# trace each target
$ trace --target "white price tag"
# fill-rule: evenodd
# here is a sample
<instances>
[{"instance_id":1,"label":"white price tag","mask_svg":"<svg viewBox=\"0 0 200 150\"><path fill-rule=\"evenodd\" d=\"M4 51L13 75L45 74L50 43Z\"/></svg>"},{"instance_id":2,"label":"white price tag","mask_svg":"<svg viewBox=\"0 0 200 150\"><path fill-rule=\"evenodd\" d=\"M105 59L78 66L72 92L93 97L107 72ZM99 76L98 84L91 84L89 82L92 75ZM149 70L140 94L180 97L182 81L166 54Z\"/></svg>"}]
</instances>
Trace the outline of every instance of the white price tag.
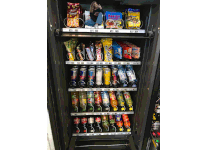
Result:
<instances>
[{"instance_id":1,"label":"white price tag","mask_svg":"<svg viewBox=\"0 0 200 150\"><path fill-rule=\"evenodd\" d=\"M90 30L90 32L94 32L94 30Z\"/></svg>"},{"instance_id":2,"label":"white price tag","mask_svg":"<svg viewBox=\"0 0 200 150\"><path fill-rule=\"evenodd\" d=\"M75 29L75 32L78 32L78 29Z\"/></svg>"},{"instance_id":3,"label":"white price tag","mask_svg":"<svg viewBox=\"0 0 200 150\"><path fill-rule=\"evenodd\" d=\"M98 30L95 30L95 32L98 32Z\"/></svg>"},{"instance_id":4,"label":"white price tag","mask_svg":"<svg viewBox=\"0 0 200 150\"><path fill-rule=\"evenodd\" d=\"M139 33L139 31L137 30L135 30L135 33Z\"/></svg>"},{"instance_id":5,"label":"white price tag","mask_svg":"<svg viewBox=\"0 0 200 150\"><path fill-rule=\"evenodd\" d=\"M110 30L111 33L115 32L113 31L115 30Z\"/></svg>"},{"instance_id":6,"label":"white price tag","mask_svg":"<svg viewBox=\"0 0 200 150\"><path fill-rule=\"evenodd\" d=\"M116 33L119 33L119 30L115 30Z\"/></svg>"},{"instance_id":7,"label":"white price tag","mask_svg":"<svg viewBox=\"0 0 200 150\"><path fill-rule=\"evenodd\" d=\"M69 29L69 32L73 32L73 29Z\"/></svg>"}]
</instances>

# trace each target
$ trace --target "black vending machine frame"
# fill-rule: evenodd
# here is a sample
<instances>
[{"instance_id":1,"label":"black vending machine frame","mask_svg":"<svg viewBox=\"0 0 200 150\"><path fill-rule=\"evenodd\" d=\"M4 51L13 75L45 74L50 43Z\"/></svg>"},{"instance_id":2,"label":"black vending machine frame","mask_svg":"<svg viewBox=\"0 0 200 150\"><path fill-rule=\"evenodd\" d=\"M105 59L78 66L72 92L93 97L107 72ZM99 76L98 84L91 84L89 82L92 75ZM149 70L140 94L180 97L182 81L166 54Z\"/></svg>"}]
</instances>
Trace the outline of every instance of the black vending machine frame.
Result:
<instances>
[{"instance_id":1,"label":"black vending machine frame","mask_svg":"<svg viewBox=\"0 0 200 150\"><path fill-rule=\"evenodd\" d=\"M75 141L79 138L75 137L72 137L71 128L72 122L70 119L69 103L68 102L69 94L67 91L66 81L65 64L65 60L63 54L62 43L57 36L57 31L61 31L61 17L59 7L59 0L47 0L47 40L48 48L47 52L48 64L48 104L48 109L50 117L52 128L54 139L55 148L60 150L74 149L75 145ZM133 129L130 136L124 136L124 138L128 138L132 150L136 149L141 150L143 145L145 131L147 119L148 112L152 95L154 83L155 83L156 72L159 60L160 48L160 40L159 36L160 24L160 6L158 0L154 3L152 0L151 11L151 15L149 18L149 23L146 29L147 34L145 38L148 38L147 50L144 51L143 58L143 63L141 67L141 71L140 80L138 87L138 96L135 100L137 105L136 106L135 113L133 116ZM114 140L121 137L109 136ZM96 138L94 137L87 137L88 141ZM83 138L78 140L87 140ZM105 137L102 136L100 139ZM143 3L146 1L142 1ZM51 108L54 107L54 109Z\"/></svg>"}]
</instances>

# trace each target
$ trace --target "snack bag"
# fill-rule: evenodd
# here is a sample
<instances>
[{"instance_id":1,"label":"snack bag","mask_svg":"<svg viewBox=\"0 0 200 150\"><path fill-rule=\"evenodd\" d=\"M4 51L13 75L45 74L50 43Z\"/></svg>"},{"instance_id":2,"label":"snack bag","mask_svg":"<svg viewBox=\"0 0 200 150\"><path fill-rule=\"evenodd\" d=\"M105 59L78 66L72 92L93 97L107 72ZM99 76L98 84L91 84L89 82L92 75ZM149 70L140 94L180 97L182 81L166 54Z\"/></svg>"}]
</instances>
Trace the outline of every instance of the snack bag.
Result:
<instances>
[{"instance_id":1,"label":"snack bag","mask_svg":"<svg viewBox=\"0 0 200 150\"><path fill-rule=\"evenodd\" d=\"M117 44L118 43L114 41L112 45L112 47L114 51L114 57L118 59L122 59L122 48Z\"/></svg>"},{"instance_id":2,"label":"snack bag","mask_svg":"<svg viewBox=\"0 0 200 150\"><path fill-rule=\"evenodd\" d=\"M67 9L68 7L67 12L67 26L70 27L79 27L79 19L78 19L81 13L80 4L81 3L72 3L68 2L67 5Z\"/></svg>"},{"instance_id":3,"label":"snack bag","mask_svg":"<svg viewBox=\"0 0 200 150\"><path fill-rule=\"evenodd\" d=\"M85 21L89 20L90 19L91 19L90 15L90 11L85 11ZM103 20L101 25L98 25L99 30L100 29L104 29ZM94 27L86 25L85 24L85 28L94 28Z\"/></svg>"},{"instance_id":4,"label":"snack bag","mask_svg":"<svg viewBox=\"0 0 200 150\"><path fill-rule=\"evenodd\" d=\"M104 51L104 61L109 62L113 62L112 55L113 57L112 46L112 38L102 38L101 41L103 43Z\"/></svg>"},{"instance_id":5,"label":"snack bag","mask_svg":"<svg viewBox=\"0 0 200 150\"><path fill-rule=\"evenodd\" d=\"M69 58L69 61L74 61L75 59L75 55L74 50L78 42L78 39L74 38L73 38L68 41L64 42L64 44L67 50Z\"/></svg>"},{"instance_id":6,"label":"snack bag","mask_svg":"<svg viewBox=\"0 0 200 150\"><path fill-rule=\"evenodd\" d=\"M103 60L101 51L102 45L100 41L96 41L95 45L96 49L96 61L102 61Z\"/></svg>"},{"instance_id":7,"label":"snack bag","mask_svg":"<svg viewBox=\"0 0 200 150\"><path fill-rule=\"evenodd\" d=\"M123 57L127 59L132 59L132 47L130 47L126 44L120 41L121 42L116 42L122 47L123 51Z\"/></svg>"},{"instance_id":8,"label":"snack bag","mask_svg":"<svg viewBox=\"0 0 200 150\"><path fill-rule=\"evenodd\" d=\"M139 59L140 57L140 47L138 47L135 45L131 43L127 42L125 42L128 46L132 47L132 57L135 59Z\"/></svg>"},{"instance_id":9,"label":"snack bag","mask_svg":"<svg viewBox=\"0 0 200 150\"><path fill-rule=\"evenodd\" d=\"M130 29L131 28L139 28L141 24L140 17L140 9L136 9L128 8L128 10L127 8L125 12L126 20L127 20L126 23L126 28Z\"/></svg>"},{"instance_id":10,"label":"snack bag","mask_svg":"<svg viewBox=\"0 0 200 150\"><path fill-rule=\"evenodd\" d=\"M122 29L123 25L121 19L122 21L122 13L120 12L112 12L106 11L105 15L106 17L106 28L118 29Z\"/></svg>"}]
</instances>

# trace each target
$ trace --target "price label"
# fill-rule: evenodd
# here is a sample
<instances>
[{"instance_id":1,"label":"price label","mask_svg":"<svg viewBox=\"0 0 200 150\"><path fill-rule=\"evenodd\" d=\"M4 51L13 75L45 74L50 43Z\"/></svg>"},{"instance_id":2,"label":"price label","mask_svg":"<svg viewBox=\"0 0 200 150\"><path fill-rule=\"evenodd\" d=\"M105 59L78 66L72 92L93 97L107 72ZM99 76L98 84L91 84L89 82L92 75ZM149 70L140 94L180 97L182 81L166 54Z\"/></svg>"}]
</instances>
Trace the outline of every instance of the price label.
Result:
<instances>
[{"instance_id":1,"label":"price label","mask_svg":"<svg viewBox=\"0 0 200 150\"><path fill-rule=\"evenodd\" d=\"M130 33L134 33L134 30L130 30Z\"/></svg>"},{"instance_id":2,"label":"price label","mask_svg":"<svg viewBox=\"0 0 200 150\"><path fill-rule=\"evenodd\" d=\"M78 29L75 29L75 32L78 32Z\"/></svg>"},{"instance_id":3,"label":"price label","mask_svg":"<svg viewBox=\"0 0 200 150\"><path fill-rule=\"evenodd\" d=\"M71 29L69 29L69 32L73 32L73 30Z\"/></svg>"},{"instance_id":4,"label":"price label","mask_svg":"<svg viewBox=\"0 0 200 150\"><path fill-rule=\"evenodd\" d=\"M94 32L94 30L90 30L90 32Z\"/></svg>"},{"instance_id":5,"label":"price label","mask_svg":"<svg viewBox=\"0 0 200 150\"><path fill-rule=\"evenodd\" d=\"M135 30L135 33L139 33L139 31L137 30Z\"/></svg>"},{"instance_id":6,"label":"price label","mask_svg":"<svg viewBox=\"0 0 200 150\"><path fill-rule=\"evenodd\" d=\"M98 30L95 30L95 32L98 32Z\"/></svg>"},{"instance_id":7,"label":"price label","mask_svg":"<svg viewBox=\"0 0 200 150\"><path fill-rule=\"evenodd\" d=\"M110 30L111 33L115 32L113 31L115 30Z\"/></svg>"},{"instance_id":8,"label":"price label","mask_svg":"<svg viewBox=\"0 0 200 150\"><path fill-rule=\"evenodd\" d=\"M84 64L84 62L81 62L81 64Z\"/></svg>"},{"instance_id":9,"label":"price label","mask_svg":"<svg viewBox=\"0 0 200 150\"><path fill-rule=\"evenodd\" d=\"M115 30L116 33L119 33L119 30Z\"/></svg>"},{"instance_id":10,"label":"price label","mask_svg":"<svg viewBox=\"0 0 200 150\"><path fill-rule=\"evenodd\" d=\"M74 62L74 64L77 64L77 62Z\"/></svg>"}]
</instances>

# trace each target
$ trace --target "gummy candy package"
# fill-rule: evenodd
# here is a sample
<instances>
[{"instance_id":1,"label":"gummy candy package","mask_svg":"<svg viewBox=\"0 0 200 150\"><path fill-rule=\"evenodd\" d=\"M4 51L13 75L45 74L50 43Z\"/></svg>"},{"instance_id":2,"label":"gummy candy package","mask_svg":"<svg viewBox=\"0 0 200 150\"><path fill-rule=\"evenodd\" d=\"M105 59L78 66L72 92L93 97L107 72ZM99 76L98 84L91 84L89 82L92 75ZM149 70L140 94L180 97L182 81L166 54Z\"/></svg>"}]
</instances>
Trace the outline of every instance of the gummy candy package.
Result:
<instances>
[{"instance_id":1,"label":"gummy candy package","mask_svg":"<svg viewBox=\"0 0 200 150\"><path fill-rule=\"evenodd\" d=\"M135 45L129 42L125 42L128 46L132 47L132 57L135 59L139 59L140 57L140 47L138 47Z\"/></svg>"}]
</instances>

